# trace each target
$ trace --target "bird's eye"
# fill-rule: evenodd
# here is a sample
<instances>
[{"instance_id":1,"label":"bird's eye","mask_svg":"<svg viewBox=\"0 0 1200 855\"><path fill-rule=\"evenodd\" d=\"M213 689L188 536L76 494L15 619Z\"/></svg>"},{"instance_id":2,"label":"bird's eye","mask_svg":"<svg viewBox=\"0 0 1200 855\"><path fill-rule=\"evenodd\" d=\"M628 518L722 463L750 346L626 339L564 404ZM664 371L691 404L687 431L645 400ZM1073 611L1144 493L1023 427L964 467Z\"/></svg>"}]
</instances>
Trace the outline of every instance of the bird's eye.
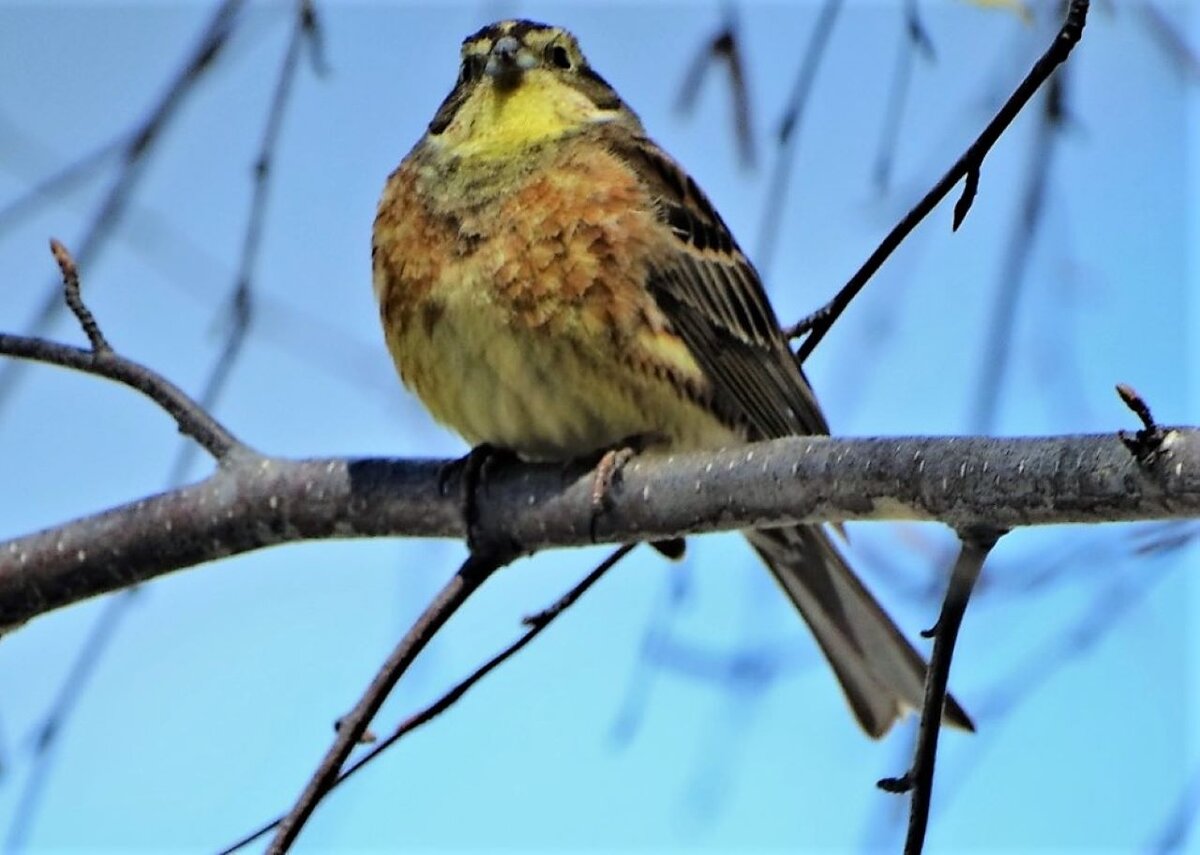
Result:
<instances>
[{"instance_id":1,"label":"bird's eye","mask_svg":"<svg viewBox=\"0 0 1200 855\"><path fill-rule=\"evenodd\" d=\"M562 45L552 45L548 50L548 57L551 63L560 69L569 70L572 66L571 58L567 50Z\"/></svg>"},{"instance_id":2,"label":"bird's eye","mask_svg":"<svg viewBox=\"0 0 1200 855\"><path fill-rule=\"evenodd\" d=\"M463 59L462 65L460 71L460 78L465 82L470 82L478 78L481 74L484 65L483 58L477 55L472 55Z\"/></svg>"}]
</instances>

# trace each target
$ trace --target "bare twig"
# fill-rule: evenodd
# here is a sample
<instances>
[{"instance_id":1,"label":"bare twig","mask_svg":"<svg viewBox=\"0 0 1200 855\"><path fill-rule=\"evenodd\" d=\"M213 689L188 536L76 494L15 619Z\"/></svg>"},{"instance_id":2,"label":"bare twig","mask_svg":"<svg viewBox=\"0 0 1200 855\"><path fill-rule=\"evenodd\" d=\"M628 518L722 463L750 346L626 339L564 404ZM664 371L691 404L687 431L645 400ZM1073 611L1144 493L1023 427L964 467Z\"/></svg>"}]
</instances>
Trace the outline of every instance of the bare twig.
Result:
<instances>
[{"instance_id":1,"label":"bare twig","mask_svg":"<svg viewBox=\"0 0 1200 855\"><path fill-rule=\"evenodd\" d=\"M275 88L269 105L265 127L253 170L253 189L234 287L229 299L227 334L199 398L200 405L207 411L213 412L248 337L253 316L253 276L258 258L270 187L270 178L283 120L297 74L302 47L307 42L311 47L315 68L324 68L320 29L310 0L297 0L292 31L280 65ZM188 445L181 449L172 467L170 478L172 484L181 482L191 465L195 447Z\"/></svg>"},{"instance_id":2,"label":"bare twig","mask_svg":"<svg viewBox=\"0 0 1200 855\"><path fill-rule=\"evenodd\" d=\"M70 368L116 381L139 391L155 402L175 420L180 432L194 439L219 462L224 462L233 452L250 450L199 405L171 382L147 367L121 356L110 348L91 313L82 302L76 266L69 252L59 242L53 241L51 249L62 270L66 298L93 346L93 350L85 350L34 337L0 333L0 354Z\"/></svg>"},{"instance_id":3,"label":"bare twig","mask_svg":"<svg viewBox=\"0 0 1200 855\"><path fill-rule=\"evenodd\" d=\"M967 765L959 767L957 777L938 802L943 811L965 790L970 774L980 767L984 751L995 742L995 731L982 726L986 722L998 722L1010 715L1071 662L1079 659L1116 631L1178 568L1182 562L1153 562L1124 570L1111 565L1115 561L1144 555L1138 547L1122 553L1109 546L1102 555L1088 562L1088 570L1103 581L1081 611L1055 626L1053 634L1037 645L1002 677L992 682L986 692L971 702L982 730L992 737L980 742L967 759ZM1075 563L1085 559L1077 556L1071 559L1057 559L1054 564ZM989 578L994 578L1001 567L993 566L989 568Z\"/></svg>"},{"instance_id":4,"label":"bare twig","mask_svg":"<svg viewBox=\"0 0 1200 855\"><path fill-rule=\"evenodd\" d=\"M555 618L572 605L606 573L635 548L636 544L627 544L618 548L570 590L547 608L527 617L523 621L529 628L522 636L494 656L430 705L406 719L387 738L346 768L328 788L331 792L406 735L432 720L448 709L478 682L526 646L550 624ZM277 827L285 818L281 815L220 851L217 855L230 855L253 842Z\"/></svg>"},{"instance_id":5,"label":"bare twig","mask_svg":"<svg viewBox=\"0 0 1200 855\"><path fill-rule=\"evenodd\" d=\"M1089 4L1088 0L1072 0L1064 23L1051 45L987 126L943 177L888 234L868 259L834 298L819 311L819 318L810 324L808 334L798 350L798 357L802 362L811 353L851 302L892 253L961 179L966 179L963 193L956 205L953 228L957 229L973 201L983 161L997 140L1037 90L1069 55L1082 36ZM798 334L789 329L787 333L792 339Z\"/></svg>"},{"instance_id":6,"label":"bare twig","mask_svg":"<svg viewBox=\"0 0 1200 855\"><path fill-rule=\"evenodd\" d=\"M292 36L285 51L254 172L254 187L234 296L233 323L197 404L202 411L212 413L248 332L251 275L260 242L271 163L278 140L282 118L298 65L301 41L307 40L314 45L314 64L322 61L317 44L320 32L309 0L298 0ZM102 660L101 652L129 612L139 588L135 586L122 591L106 608L86 644L81 649L41 727L45 738L40 741L12 829L13 833L22 835L36 813L55 753L53 749L81 696L78 687L84 685ZM67 302L91 341L93 351L112 351L80 297L77 265L60 243L52 240L52 251L63 272ZM187 441L181 445L167 479L168 489L184 482L198 447Z\"/></svg>"},{"instance_id":7,"label":"bare twig","mask_svg":"<svg viewBox=\"0 0 1200 855\"><path fill-rule=\"evenodd\" d=\"M1028 268L1046 206L1048 181L1064 116L1065 78L1064 69L1049 81L1028 158L1028 174L1024 181L1024 190L998 279L994 306L988 314L988 332L982 355L981 377L977 385L970 423L972 432L986 433L993 429L1007 368L1012 360L1018 305L1029 281Z\"/></svg>"},{"instance_id":8,"label":"bare twig","mask_svg":"<svg viewBox=\"0 0 1200 855\"><path fill-rule=\"evenodd\" d=\"M962 548L952 573L936 627L922 634L935 639L926 680L925 695L912 766L902 777L880 780L879 787L890 792L911 792L910 818L904 851L907 855L918 855L923 848L932 796L933 779L938 740L946 697L951 662L958 634L973 588L987 556L1004 531L984 528L960 532Z\"/></svg>"},{"instance_id":9,"label":"bare twig","mask_svg":"<svg viewBox=\"0 0 1200 855\"><path fill-rule=\"evenodd\" d=\"M799 128L836 20L843 4L842 0L825 0L806 47L778 131L778 145L761 223L758 244L754 261L760 272L765 275L773 259L779 236L784 202L790 186L792 169L795 162Z\"/></svg>"},{"instance_id":10,"label":"bare twig","mask_svg":"<svg viewBox=\"0 0 1200 855\"><path fill-rule=\"evenodd\" d=\"M497 569L516 556L503 550L472 554L426 609L397 646L354 709L343 718L333 743L291 811L280 823L276 835L267 851L271 855L281 855L289 850L318 804L333 787L346 760L398 680L441 627L487 579Z\"/></svg>"},{"instance_id":11,"label":"bare twig","mask_svg":"<svg viewBox=\"0 0 1200 855\"><path fill-rule=\"evenodd\" d=\"M1149 408L1144 399L1128 384L1120 383L1115 387L1119 396L1126 405L1142 422L1144 431L1155 434L1161 434L1162 430L1155 421Z\"/></svg>"},{"instance_id":12,"label":"bare twig","mask_svg":"<svg viewBox=\"0 0 1200 855\"><path fill-rule=\"evenodd\" d=\"M1167 432L1156 423L1146 402L1132 387L1126 384L1117 384L1116 389L1122 400L1139 419L1144 426L1131 437L1124 430L1118 433L1119 437L1133 455L1141 462L1147 465L1153 463L1167 438Z\"/></svg>"},{"instance_id":13,"label":"bare twig","mask_svg":"<svg viewBox=\"0 0 1200 855\"><path fill-rule=\"evenodd\" d=\"M46 203L96 172L128 145L128 134L122 134L88 152L72 163L36 183L22 194L0 208L0 235L11 225L35 212L40 204Z\"/></svg>"},{"instance_id":14,"label":"bare twig","mask_svg":"<svg viewBox=\"0 0 1200 855\"><path fill-rule=\"evenodd\" d=\"M1167 855L1187 851L1192 832L1200 809L1200 767L1194 766L1167 818L1145 850L1154 855Z\"/></svg>"},{"instance_id":15,"label":"bare twig","mask_svg":"<svg viewBox=\"0 0 1200 855\"><path fill-rule=\"evenodd\" d=\"M137 128L120 138L123 149L121 167L97 209L83 237L79 240L75 256L80 266L86 269L97 256L120 221L132 196L150 153L186 98L228 42L244 0L222 0L180 69L158 101ZM61 308L57 286L47 290L46 296L26 330L28 336L42 335ZM18 376L18 364L0 365L0 407L4 404L14 387ZM103 147L85 161L98 162L109 153Z\"/></svg>"},{"instance_id":16,"label":"bare twig","mask_svg":"<svg viewBox=\"0 0 1200 855\"><path fill-rule=\"evenodd\" d=\"M898 48L895 71L891 77L891 93L888 99L873 174L876 187L880 192L886 192L890 184L891 174L900 137L900 126L911 83L915 57L919 53L928 60L932 60L934 56L933 44L920 18L916 0L905 0L903 33Z\"/></svg>"},{"instance_id":17,"label":"bare twig","mask_svg":"<svg viewBox=\"0 0 1200 855\"><path fill-rule=\"evenodd\" d=\"M690 112L694 107L708 69L717 62L721 62L728 72L734 116L734 128L741 162L744 167L754 167L756 160L749 96L735 7L731 4L727 9L725 22L715 36L701 49L690 66L680 89L677 110L681 112Z\"/></svg>"},{"instance_id":18,"label":"bare twig","mask_svg":"<svg viewBox=\"0 0 1200 855\"><path fill-rule=\"evenodd\" d=\"M1193 83L1200 81L1200 58L1188 43L1184 35L1183 28L1172 23L1161 8L1150 0L1143 0L1134 4L1151 34L1157 41L1162 49L1175 64L1184 78Z\"/></svg>"},{"instance_id":19,"label":"bare twig","mask_svg":"<svg viewBox=\"0 0 1200 855\"><path fill-rule=\"evenodd\" d=\"M52 237L50 244L52 254L60 269L64 288L65 302L75 316L89 341L95 354L111 353L112 349L102 333L93 315L82 300L78 268L72 256L62 243Z\"/></svg>"},{"instance_id":20,"label":"bare twig","mask_svg":"<svg viewBox=\"0 0 1200 855\"><path fill-rule=\"evenodd\" d=\"M313 0L298 0L299 10L299 23L309 50L309 55L313 72L319 76L323 76L329 72L329 66L325 50L325 34Z\"/></svg>"},{"instance_id":21,"label":"bare twig","mask_svg":"<svg viewBox=\"0 0 1200 855\"><path fill-rule=\"evenodd\" d=\"M25 850L25 842L36 814L36 808L46 790L51 764L60 735L70 712L76 705L94 670L94 666L106 651L128 602L133 598L135 589L122 593L121 599L110 600L97 619L61 687L48 715L44 717L37 729L34 741L32 765L12 814L13 819L5 834L3 846L0 850L6 853L17 853Z\"/></svg>"},{"instance_id":22,"label":"bare twig","mask_svg":"<svg viewBox=\"0 0 1200 855\"><path fill-rule=\"evenodd\" d=\"M249 449L200 407L179 388L151 369L111 352L100 354L38 338L0 333L0 355L65 367L113 380L141 392L160 406L175 420L180 432L194 439L216 459L223 460L237 449Z\"/></svg>"}]
</instances>

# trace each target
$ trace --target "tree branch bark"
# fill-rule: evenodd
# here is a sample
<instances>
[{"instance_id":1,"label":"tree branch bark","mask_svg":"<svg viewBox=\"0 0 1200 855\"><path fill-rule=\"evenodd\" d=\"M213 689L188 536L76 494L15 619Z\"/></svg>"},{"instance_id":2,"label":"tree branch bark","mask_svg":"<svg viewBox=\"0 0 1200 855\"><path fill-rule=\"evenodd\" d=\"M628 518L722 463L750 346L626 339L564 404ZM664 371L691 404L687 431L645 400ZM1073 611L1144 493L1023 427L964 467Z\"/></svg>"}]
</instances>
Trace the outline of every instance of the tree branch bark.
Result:
<instances>
[{"instance_id":1,"label":"tree branch bark","mask_svg":"<svg viewBox=\"0 0 1200 855\"><path fill-rule=\"evenodd\" d=\"M586 468L502 463L492 467L474 499L477 535L515 541L524 552L601 542L628 542L758 526L850 520L937 520L959 529L1200 517L1200 430L1183 428L1165 431L1156 455L1139 460L1116 434L1031 438L919 438L847 439L796 437L716 452L635 458L622 470L598 518ZM0 544L0 627L9 628L53 609L215 559L277 544L304 540L388 536L464 538L463 501L457 472L443 479L445 460L333 459L294 460L236 455L206 480Z\"/></svg>"}]
</instances>

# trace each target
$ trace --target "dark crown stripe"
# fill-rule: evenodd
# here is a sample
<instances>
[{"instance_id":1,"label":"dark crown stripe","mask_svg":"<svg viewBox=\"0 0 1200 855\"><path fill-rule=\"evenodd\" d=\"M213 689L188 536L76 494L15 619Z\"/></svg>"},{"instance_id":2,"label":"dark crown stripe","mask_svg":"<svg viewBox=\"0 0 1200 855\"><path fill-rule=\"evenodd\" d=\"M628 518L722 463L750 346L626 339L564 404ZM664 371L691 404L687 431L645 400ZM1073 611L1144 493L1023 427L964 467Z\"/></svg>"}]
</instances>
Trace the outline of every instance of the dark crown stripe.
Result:
<instances>
[{"instance_id":1,"label":"dark crown stripe","mask_svg":"<svg viewBox=\"0 0 1200 855\"><path fill-rule=\"evenodd\" d=\"M555 28L545 24L524 19L497 22L487 25L465 39L463 45L468 44L485 39L494 40L506 35L510 35L522 41L529 32L550 30Z\"/></svg>"}]
</instances>

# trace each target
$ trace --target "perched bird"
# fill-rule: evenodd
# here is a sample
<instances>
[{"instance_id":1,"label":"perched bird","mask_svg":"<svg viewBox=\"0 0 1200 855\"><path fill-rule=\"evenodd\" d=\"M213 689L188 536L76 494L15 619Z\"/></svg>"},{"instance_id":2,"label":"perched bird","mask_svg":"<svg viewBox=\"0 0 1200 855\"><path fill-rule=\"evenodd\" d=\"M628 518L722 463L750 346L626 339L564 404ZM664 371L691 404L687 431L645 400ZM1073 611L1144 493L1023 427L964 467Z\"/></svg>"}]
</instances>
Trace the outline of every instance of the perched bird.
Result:
<instances>
[{"instance_id":1,"label":"perched bird","mask_svg":"<svg viewBox=\"0 0 1200 855\"><path fill-rule=\"evenodd\" d=\"M486 26L463 41L458 79L423 136L386 182L373 229L373 282L389 349L403 381L436 417L470 442L494 445L532 460L568 460L638 439L650 449L697 450L786 436L829 433L825 419L780 327L756 271L695 181L646 135L639 118L585 59L574 36L561 28L516 19ZM880 737L904 711L921 707L926 664L850 569L824 529L816 525L745 532L811 628L864 730ZM949 698L944 720L970 729L964 711Z\"/></svg>"}]
</instances>

